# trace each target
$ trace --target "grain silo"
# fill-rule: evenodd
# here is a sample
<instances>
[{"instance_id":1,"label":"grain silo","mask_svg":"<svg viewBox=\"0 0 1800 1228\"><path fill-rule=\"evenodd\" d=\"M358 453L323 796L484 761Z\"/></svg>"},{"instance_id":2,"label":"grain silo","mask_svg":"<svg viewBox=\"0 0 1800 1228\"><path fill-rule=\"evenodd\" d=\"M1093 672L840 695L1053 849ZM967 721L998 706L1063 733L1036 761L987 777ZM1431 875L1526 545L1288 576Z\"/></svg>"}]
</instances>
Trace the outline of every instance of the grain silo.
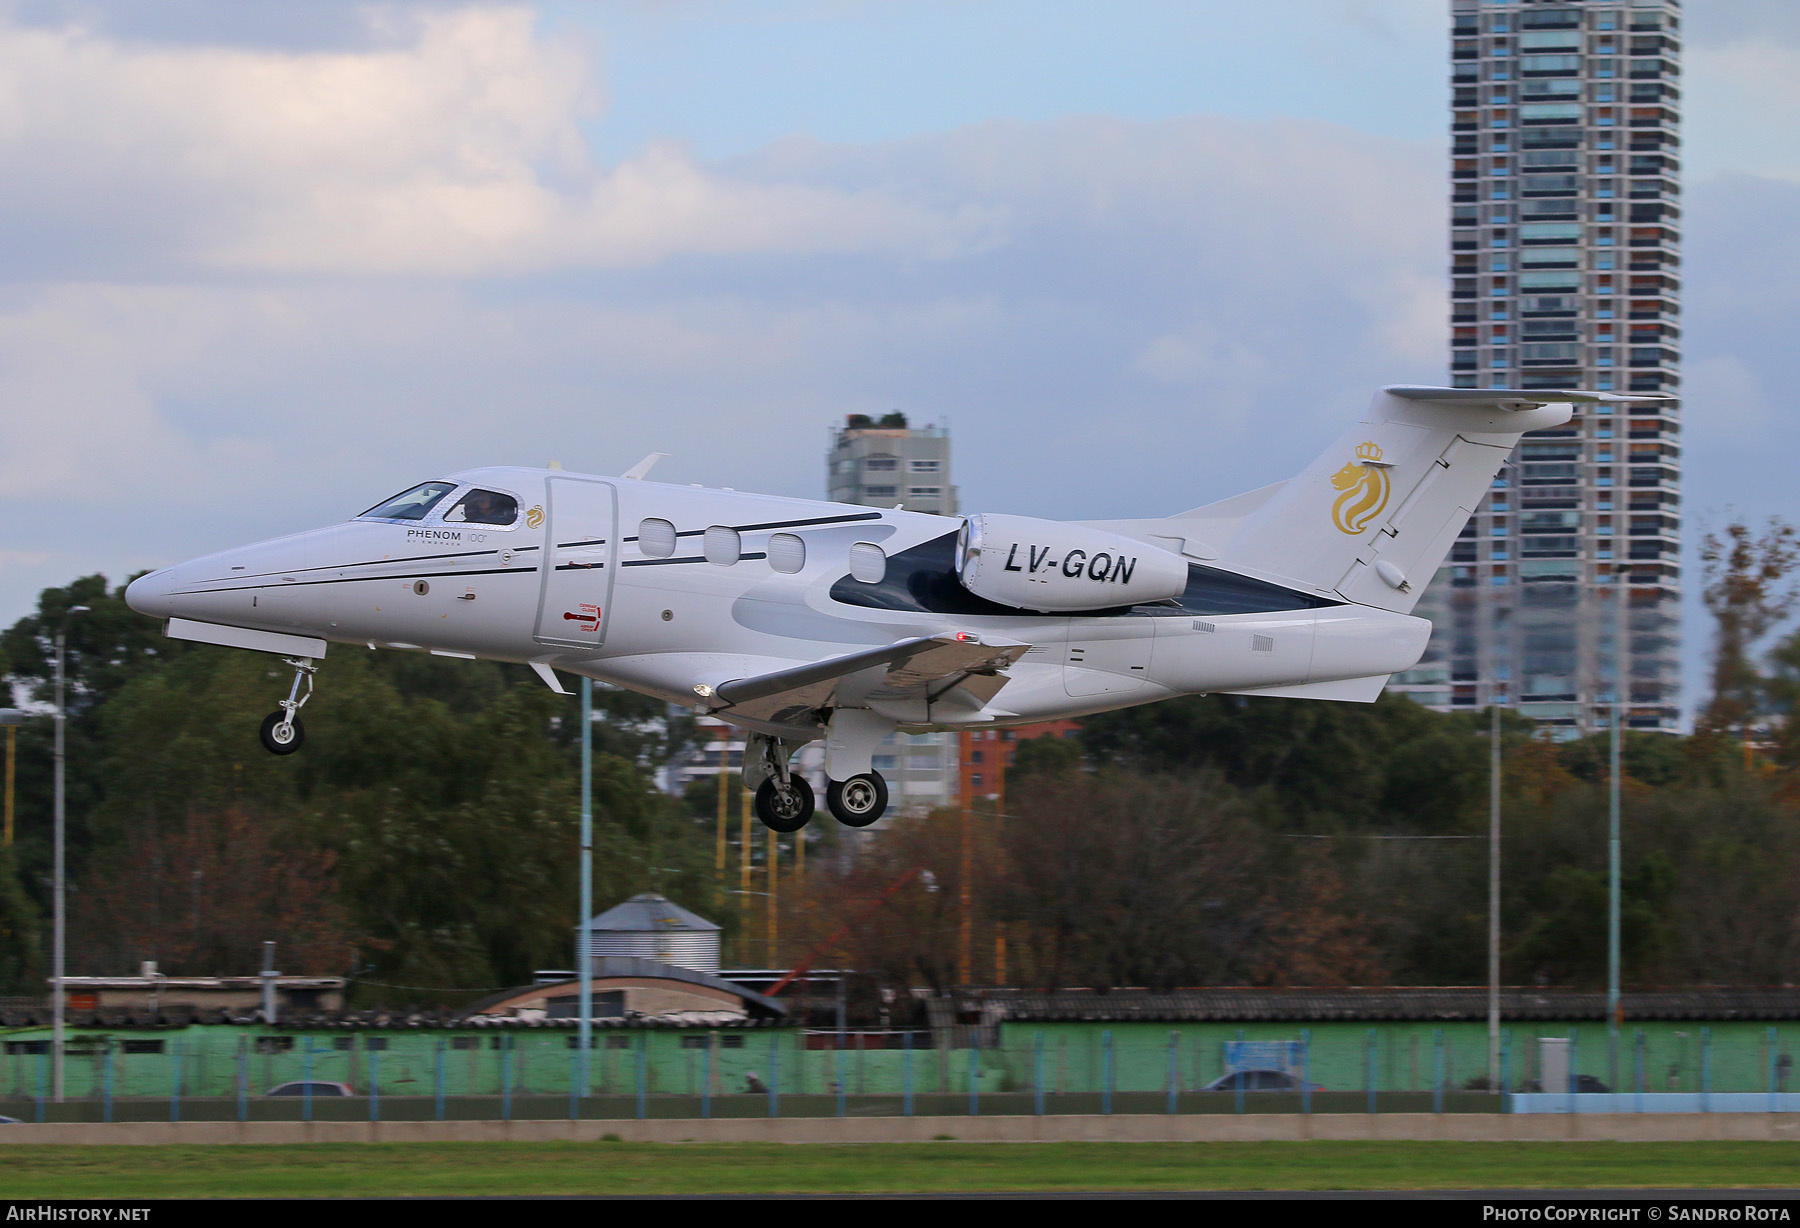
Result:
<instances>
[{"instance_id":1,"label":"grain silo","mask_svg":"<svg viewBox=\"0 0 1800 1228\"><path fill-rule=\"evenodd\" d=\"M587 953L591 958L628 957L647 959L714 975L720 968L720 927L655 893L642 893L592 918L585 927Z\"/></svg>"}]
</instances>

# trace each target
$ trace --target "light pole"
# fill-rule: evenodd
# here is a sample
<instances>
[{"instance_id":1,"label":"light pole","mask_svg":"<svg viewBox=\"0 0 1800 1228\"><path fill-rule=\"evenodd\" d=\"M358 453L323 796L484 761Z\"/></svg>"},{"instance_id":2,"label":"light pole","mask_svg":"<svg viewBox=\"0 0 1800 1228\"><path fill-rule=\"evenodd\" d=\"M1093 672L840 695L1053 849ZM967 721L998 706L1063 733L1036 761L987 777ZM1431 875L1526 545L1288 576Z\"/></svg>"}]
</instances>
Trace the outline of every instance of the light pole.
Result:
<instances>
[{"instance_id":1,"label":"light pole","mask_svg":"<svg viewBox=\"0 0 1800 1228\"><path fill-rule=\"evenodd\" d=\"M1622 725L1627 718L1629 590L1626 573L1616 565L1613 573L1616 601L1614 637L1615 672L1610 740L1608 906L1608 1004L1609 1070L1614 1087L1618 1086L1618 1044L1621 1018L1620 979L1621 953L1621 833Z\"/></svg>"},{"instance_id":2,"label":"light pole","mask_svg":"<svg viewBox=\"0 0 1800 1228\"><path fill-rule=\"evenodd\" d=\"M577 947L579 980L578 1050L579 1095L584 1098L589 1087L592 999L591 933L589 927L592 905L592 817L591 794L592 770L591 732L592 716L592 681L585 676L580 679L580 925Z\"/></svg>"},{"instance_id":3,"label":"light pole","mask_svg":"<svg viewBox=\"0 0 1800 1228\"><path fill-rule=\"evenodd\" d=\"M66 885L65 866L65 665L67 624L70 617L90 611L88 606L76 605L66 611L55 638L54 788L53 951L53 1099L59 1103L64 1100L65 960L66 917L65 894Z\"/></svg>"}]
</instances>

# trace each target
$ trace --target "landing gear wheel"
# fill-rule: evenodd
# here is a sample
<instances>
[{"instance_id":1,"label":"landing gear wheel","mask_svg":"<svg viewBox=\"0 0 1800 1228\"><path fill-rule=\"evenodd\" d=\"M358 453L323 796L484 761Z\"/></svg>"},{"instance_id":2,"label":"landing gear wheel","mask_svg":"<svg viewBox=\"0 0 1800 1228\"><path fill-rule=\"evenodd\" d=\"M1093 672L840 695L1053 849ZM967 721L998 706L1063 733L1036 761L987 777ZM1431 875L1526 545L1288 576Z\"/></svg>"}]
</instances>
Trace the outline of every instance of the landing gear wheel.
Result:
<instances>
[{"instance_id":1,"label":"landing gear wheel","mask_svg":"<svg viewBox=\"0 0 1800 1228\"><path fill-rule=\"evenodd\" d=\"M844 781L830 781L826 798L828 807L835 818L844 825L856 828L867 827L882 818L889 800L888 788L882 776L877 771L852 777Z\"/></svg>"},{"instance_id":2,"label":"landing gear wheel","mask_svg":"<svg viewBox=\"0 0 1800 1228\"><path fill-rule=\"evenodd\" d=\"M797 774L790 774L785 788L772 776L757 787L754 799L754 810L759 820L767 827L779 833L790 833L802 829L814 815L815 803L812 788L804 778Z\"/></svg>"},{"instance_id":3,"label":"landing gear wheel","mask_svg":"<svg viewBox=\"0 0 1800 1228\"><path fill-rule=\"evenodd\" d=\"M259 730L261 741L266 749L275 755L287 755L296 752L303 744L305 736L303 724L297 716L291 718L284 710L269 714L263 721Z\"/></svg>"}]
</instances>

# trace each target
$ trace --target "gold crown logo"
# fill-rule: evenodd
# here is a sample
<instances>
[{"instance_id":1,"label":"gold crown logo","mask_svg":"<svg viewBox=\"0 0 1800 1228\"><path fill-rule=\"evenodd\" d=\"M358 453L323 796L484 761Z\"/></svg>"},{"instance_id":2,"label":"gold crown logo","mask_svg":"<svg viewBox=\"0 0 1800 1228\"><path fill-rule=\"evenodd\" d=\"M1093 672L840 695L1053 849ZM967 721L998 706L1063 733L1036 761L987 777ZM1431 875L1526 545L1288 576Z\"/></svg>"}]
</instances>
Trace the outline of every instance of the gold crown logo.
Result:
<instances>
[{"instance_id":1,"label":"gold crown logo","mask_svg":"<svg viewBox=\"0 0 1800 1228\"><path fill-rule=\"evenodd\" d=\"M1355 450L1357 457L1366 462L1379 462L1382 458L1382 450L1374 441L1367 441L1357 446Z\"/></svg>"}]
</instances>

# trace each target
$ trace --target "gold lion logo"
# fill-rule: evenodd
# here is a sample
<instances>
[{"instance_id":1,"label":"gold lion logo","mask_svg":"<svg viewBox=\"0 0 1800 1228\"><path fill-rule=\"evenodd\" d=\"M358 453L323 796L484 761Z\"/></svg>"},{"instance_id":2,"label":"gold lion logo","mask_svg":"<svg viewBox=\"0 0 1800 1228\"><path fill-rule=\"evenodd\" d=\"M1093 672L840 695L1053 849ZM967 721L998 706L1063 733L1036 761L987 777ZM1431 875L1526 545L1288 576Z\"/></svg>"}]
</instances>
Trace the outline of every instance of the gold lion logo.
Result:
<instances>
[{"instance_id":1,"label":"gold lion logo","mask_svg":"<svg viewBox=\"0 0 1800 1228\"><path fill-rule=\"evenodd\" d=\"M542 506L534 506L527 511L526 522L529 528L539 528L544 522L544 512Z\"/></svg>"},{"instance_id":2,"label":"gold lion logo","mask_svg":"<svg viewBox=\"0 0 1800 1228\"><path fill-rule=\"evenodd\" d=\"M1333 503L1332 512L1333 523L1343 534L1360 535L1384 508L1391 492L1391 481L1385 468L1379 466L1383 451L1373 442L1365 442L1356 448L1358 460L1348 463L1331 478L1333 487L1343 492Z\"/></svg>"}]
</instances>

